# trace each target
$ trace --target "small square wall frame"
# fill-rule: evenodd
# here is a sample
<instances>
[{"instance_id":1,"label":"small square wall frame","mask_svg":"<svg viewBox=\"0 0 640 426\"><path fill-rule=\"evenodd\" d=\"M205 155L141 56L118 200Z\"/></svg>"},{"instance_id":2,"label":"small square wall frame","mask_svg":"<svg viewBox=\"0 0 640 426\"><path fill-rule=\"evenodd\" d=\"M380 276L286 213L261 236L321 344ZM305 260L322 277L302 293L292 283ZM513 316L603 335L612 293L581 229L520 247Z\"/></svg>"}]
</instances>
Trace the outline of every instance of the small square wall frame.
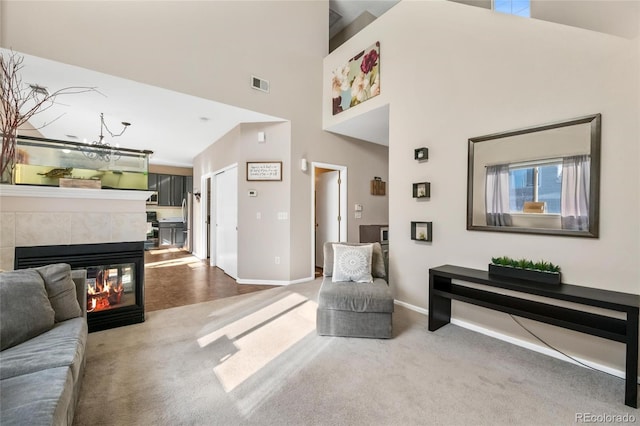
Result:
<instances>
[{"instance_id":1,"label":"small square wall frame","mask_svg":"<svg viewBox=\"0 0 640 426\"><path fill-rule=\"evenodd\" d=\"M432 242L432 222L411 222L411 239L417 241Z\"/></svg>"},{"instance_id":2,"label":"small square wall frame","mask_svg":"<svg viewBox=\"0 0 640 426\"><path fill-rule=\"evenodd\" d=\"M429 198L430 196L430 183L428 182L420 182L418 183L413 183L413 198Z\"/></svg>"},{"instance_id":3,"label":"small square wall frame","mask_svg":"<svg viewBox=\"0 0 640 426\"><path fill-rule=\"evenodd\" d=\"M429 159L428 158L428 148L424 147L422 147L414 150L414 159L420 161Z\"/></svg>"}]
</instances>

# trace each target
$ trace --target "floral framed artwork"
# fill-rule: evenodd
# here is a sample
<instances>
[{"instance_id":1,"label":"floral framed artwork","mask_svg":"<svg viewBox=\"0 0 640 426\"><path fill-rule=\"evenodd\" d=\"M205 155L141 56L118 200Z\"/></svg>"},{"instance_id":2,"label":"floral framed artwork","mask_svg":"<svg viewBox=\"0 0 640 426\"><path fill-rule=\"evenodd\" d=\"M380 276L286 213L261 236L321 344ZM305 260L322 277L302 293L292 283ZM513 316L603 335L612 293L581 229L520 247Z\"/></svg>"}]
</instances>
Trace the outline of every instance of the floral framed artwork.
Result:
<instances>
[{"instance_id":1,"label":"floral framed artwork","mask_svg":"<svg viewBox=\"0 0 640 426\"><path fill-rule=\"evenodd\" d=\"M380 42L376 42L375 44L362 51L350 59L348 63L338 68L332 72L332 104L333 116L380 94Z\"/></svg>"}]
</instances>

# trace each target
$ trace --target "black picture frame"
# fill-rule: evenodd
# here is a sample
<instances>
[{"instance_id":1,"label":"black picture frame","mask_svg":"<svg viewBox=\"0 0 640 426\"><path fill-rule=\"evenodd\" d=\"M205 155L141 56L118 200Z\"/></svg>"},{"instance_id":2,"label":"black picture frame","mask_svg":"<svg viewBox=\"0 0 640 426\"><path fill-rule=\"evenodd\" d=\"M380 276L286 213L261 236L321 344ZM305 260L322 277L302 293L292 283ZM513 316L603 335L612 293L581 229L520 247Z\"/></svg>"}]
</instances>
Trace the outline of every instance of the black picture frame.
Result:
<instances>
[{"instance_id":1,"label":"black picture frame","mask_svg":"<svg viewBox=\"0 0 640 426\"><path fill-rule=\"evenodd\" d=\"M246 181L282 181L282 161L264 161L262 162L256 161L246 162L247 167L246 172Z\"/></svg>"}]
</instances>

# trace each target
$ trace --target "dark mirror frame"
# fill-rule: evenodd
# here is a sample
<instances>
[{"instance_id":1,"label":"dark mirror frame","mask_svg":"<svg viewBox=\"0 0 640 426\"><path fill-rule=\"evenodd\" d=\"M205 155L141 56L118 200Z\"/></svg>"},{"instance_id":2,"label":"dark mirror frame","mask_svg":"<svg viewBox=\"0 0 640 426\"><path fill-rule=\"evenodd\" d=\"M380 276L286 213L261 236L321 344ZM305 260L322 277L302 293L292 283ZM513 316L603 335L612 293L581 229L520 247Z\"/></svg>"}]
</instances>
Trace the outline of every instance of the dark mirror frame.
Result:
<instances>
[{"instance_id":1,"label":"dark mirror frame","mask_svg":"<svg viewBox=\"0 0 640 426\"><path fill-rule=\"evenodd\" d=\"M468 142L468 168L467 191L467 230L550 235L595 238L599 237L599 199L600 177L601 131L601 115L600 113L549 124L470 138ZM590 173L589 194L590 198L589 213L589 231L564 230L558 229L500 226L473 225L474 155L474 146L478 143L552 129L590 123Z\"/></svg>"}]
</instances>

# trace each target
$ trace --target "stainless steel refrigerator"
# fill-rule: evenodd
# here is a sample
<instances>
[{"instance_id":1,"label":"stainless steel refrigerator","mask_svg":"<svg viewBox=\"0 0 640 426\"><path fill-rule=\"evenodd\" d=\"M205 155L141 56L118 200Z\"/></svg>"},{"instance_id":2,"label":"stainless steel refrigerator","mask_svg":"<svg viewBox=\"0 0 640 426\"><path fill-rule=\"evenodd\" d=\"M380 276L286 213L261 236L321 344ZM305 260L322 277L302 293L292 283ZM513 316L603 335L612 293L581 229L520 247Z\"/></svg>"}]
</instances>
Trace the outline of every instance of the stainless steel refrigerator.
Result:
<instances>
[{"instance_id":1,"label":"stainless steel refrigerator","mask_svg":"<svg viewBox=\"0 0 640 426\"><path fill-rule=\"evenodd\" d=\"M193 211L193 195L191 192L187 192L182 202L182 215L184 226L184 241L183 248L191 253L192 251L192 233Z\"/></svg>"}]
</instances>

